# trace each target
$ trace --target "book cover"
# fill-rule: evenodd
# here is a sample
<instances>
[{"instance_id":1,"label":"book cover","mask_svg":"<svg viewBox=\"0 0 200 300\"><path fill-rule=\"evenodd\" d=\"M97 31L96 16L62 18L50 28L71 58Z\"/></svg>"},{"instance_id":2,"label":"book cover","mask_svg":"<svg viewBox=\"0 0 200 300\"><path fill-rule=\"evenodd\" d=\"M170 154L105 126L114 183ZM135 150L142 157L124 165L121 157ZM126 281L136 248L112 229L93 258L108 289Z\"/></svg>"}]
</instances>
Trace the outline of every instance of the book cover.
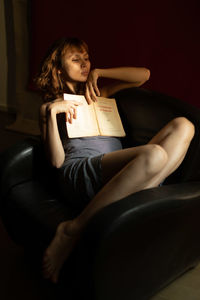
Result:
<instances>
[{"instance_id":1,"label":"book cover","mask_svg":"<svg viewBox=\"0 0 200 300\"><path fill-rule=\"evenodd\" d=\"M91 104L89 106L84 96L82 95L66 94L65 92L64 96L64 100L73 101L77 101L82 104L77 107L77 118L73 119L72 123L66 122L68 137L73 138L77 137L98 136L96 135L109 136L122 137L126 135L120 117L115 99L106 98L102 97L97 97L97 102L94 102Z\"/></svg>"}]
</instances>

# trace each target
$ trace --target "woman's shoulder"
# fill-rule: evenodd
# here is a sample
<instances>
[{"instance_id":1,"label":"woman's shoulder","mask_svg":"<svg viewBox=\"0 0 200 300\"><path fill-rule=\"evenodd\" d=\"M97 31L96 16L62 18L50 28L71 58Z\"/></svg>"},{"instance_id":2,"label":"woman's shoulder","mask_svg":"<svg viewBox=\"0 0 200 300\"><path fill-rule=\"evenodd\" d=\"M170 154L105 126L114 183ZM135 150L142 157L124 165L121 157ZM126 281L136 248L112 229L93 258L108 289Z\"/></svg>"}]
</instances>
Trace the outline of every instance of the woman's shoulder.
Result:
<instances>
[{"instance_id":1,"label":"woman's shoulder","mask_svg":"<svg viewBox=\"0 0 200 300\"><path fill-rule=\"evenodd\" d=\"M64 99L60 98L55 98L57 99L52 99L54 100L44 102L40 107L40 113L43 115L47 114L46 113L48 108L54 103L55 103L59 102Z\"/></svg>"}]
</instances>

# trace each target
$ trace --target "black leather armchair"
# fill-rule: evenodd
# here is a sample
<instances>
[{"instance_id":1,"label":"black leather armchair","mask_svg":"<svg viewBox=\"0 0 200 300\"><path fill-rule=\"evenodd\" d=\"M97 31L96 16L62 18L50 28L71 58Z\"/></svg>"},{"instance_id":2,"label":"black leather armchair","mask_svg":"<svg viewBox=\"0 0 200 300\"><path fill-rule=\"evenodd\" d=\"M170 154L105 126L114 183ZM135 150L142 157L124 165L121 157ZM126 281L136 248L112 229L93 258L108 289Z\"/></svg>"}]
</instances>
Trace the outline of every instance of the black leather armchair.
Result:
<instances>
[{"instance_id":1,"label":"black leather armchair","mask_svg":"<svg viewBox=\"0 0 200 300\"><path fill-rule=\"evenodd\" d=\"M58 287L66 290L68 299L114 300L139 300L148 299L158 291L187 270L197 264L200 258L200 124L200 110L177 99L155 92L139 88L123 90L114 95L119 104L119 108L127 134L123 142L125 146L145 144L154 134L170 120L178 116L184 116L191 120L195 126L196 132L186 157L176 172L168 178L163 186L142 191L134 194L104 208L91 219L79 243L64 266L62 270ZM27 250L34 254L35 261L40 261L42 253L54 235L57 226L60 222L75 217L79 212L74 208L66 205L55 184L56 173L45 161L42 145L39 137L27 139L18 143L0 155L0 192L1 216L9 234L15 242L24 246Z\"/></svg>"}]
</instances>

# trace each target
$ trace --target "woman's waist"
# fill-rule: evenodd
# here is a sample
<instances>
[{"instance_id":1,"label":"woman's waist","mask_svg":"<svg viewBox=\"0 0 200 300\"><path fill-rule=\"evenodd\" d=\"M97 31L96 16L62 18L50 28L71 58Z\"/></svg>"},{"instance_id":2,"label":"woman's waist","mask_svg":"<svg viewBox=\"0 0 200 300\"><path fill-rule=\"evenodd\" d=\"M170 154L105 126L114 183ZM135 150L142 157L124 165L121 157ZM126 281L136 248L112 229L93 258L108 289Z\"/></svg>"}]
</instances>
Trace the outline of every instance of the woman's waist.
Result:
<instances>
[{"instance_id":1,"label":"woman's waist","mask_svg":"<svg viewBox=\"0 0 200 300\"><path fill-rule=\"evenodd\" d=\"M66 158L69 157L82 157L93 156L118 150L122 149L122 147L121 142L119 138L109 137L90 137L88 138L81 138L71 139L67 140L65 147Z\"/></svg>"}]
</instances>

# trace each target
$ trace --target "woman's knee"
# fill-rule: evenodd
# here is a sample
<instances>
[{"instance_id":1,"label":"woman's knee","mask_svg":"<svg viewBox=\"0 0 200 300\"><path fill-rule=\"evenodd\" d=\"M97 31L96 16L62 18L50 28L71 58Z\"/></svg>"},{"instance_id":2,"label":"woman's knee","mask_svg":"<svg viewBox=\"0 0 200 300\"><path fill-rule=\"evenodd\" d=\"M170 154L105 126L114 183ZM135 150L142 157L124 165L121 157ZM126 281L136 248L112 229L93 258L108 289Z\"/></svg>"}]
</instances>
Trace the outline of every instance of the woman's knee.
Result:
<instances>
[{"instance_id":1,"label":"woman's knee","mask_svg":"<svg viewBox=\"0 0 200 300\"><path fill-rule=\"evenodd\" d=\"M193 137L195 132L195 128L192 122L187 119L188 118L182 117L178 117L172 120L173 131L174 129L177 133L179 138L183 138L190 142Z\"/></svg>"},{"instance_id":2,"label":"woman's knee","mask_svg":"<svg viewBox=\"0 0 200 300\"><path fill-rule=\"evenodd\" d=\"M145 153L143 153L143 156L146 172L149 174L153 175L161 171L164 166L165 166L168 160L168 156L166 150L165 152L164 148L159 145L155 144L148 144Z\"/></svg>"},{"instance_id":3,"label":"woman's knee","mask_svg":"<svg viewBox=\"0 0 200 300\"><path fill-rule=\"evenodd\" d=\"M149 167L150 170L154 170L156 171L161 169L159 168L163 168L167 162L168 158L167 152L164 149L164 148L159 145L155 144L152 144L149 150L149 152L147 155L147 163Z\"/></svg>"}]
</instances>

